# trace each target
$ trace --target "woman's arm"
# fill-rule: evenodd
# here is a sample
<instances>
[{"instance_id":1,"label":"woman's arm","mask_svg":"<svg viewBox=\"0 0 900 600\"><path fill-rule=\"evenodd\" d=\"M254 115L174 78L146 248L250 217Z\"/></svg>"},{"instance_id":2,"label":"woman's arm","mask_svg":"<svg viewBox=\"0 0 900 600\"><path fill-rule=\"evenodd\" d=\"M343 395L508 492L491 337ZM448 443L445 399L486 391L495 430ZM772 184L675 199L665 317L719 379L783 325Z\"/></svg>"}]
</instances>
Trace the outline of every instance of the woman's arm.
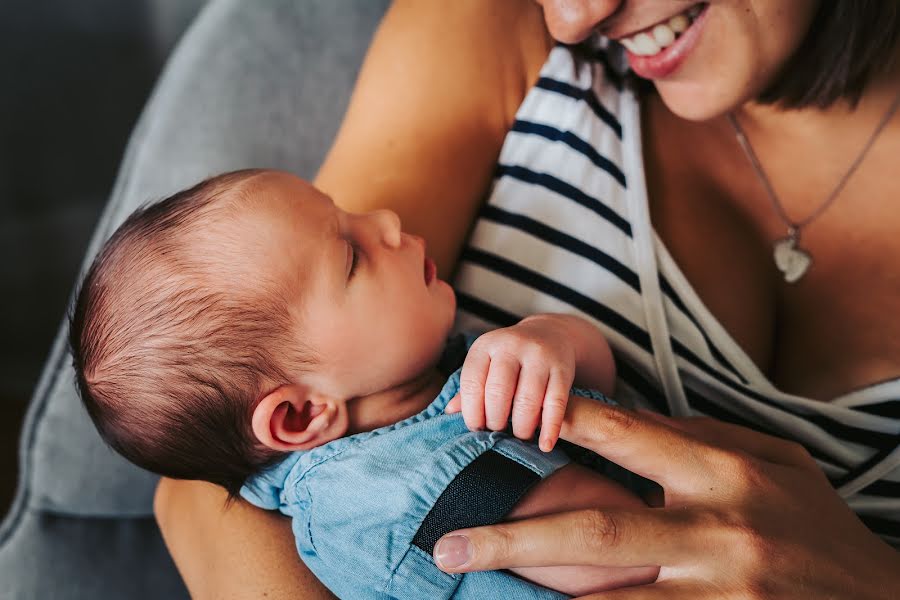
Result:
<instances>
[{"instance_id":1,"label":"woman's arm","mask_svg":"<svg viewBox=\"0 0 900 600\"><path fill-rule=\"evenodd\" d=\"M197 600L214 600L264 598L271 600L329 600L335 598L310 572L299 559L291 531L291 521L278 513L260 510L242 501L224 509L226 494L222 488L205 482L161 479L154 500L154 511L165 542L192 597Z\"/></svg>"},{"instance_id":2,"label":"woman's arm","mask_svg":"<svg viewBox=\"0 0 900 600\"><path fill-rule=\"evenodd\" d=\"M525 0L455 0L451 2L396 1L378 31L364 63L343 126L315 182L347 210L364 211L386 207L400 214L406 230L423 236L443 276L449 274L491 180L497 156L518 105L537 75L551 46L538 6ZM326 598L330 596L305 568L297 556L289 521L240 501L223 512L224 493L207 483L162 480L154 506L163 535L180 572L194 598L278 598Z\"/></svg>"},{"instance_id":3,"label":"woman's arm","mask_svg":"<svg viewBox=\"0 0 900 600\"><path fill-rule=\"evenodd\" d=\"M423 236L443 278L449 276L467 234L490 185L502 143L524 95L536 79L553 44L544 27L542 13L534 3L520 0L455 0L451 2L423 2L419 0L397 0L387 14L369 50L339 134L314 182L343 208L357 212L389 207L400 216L405 231Z\"/></svg>"}]
</instances>

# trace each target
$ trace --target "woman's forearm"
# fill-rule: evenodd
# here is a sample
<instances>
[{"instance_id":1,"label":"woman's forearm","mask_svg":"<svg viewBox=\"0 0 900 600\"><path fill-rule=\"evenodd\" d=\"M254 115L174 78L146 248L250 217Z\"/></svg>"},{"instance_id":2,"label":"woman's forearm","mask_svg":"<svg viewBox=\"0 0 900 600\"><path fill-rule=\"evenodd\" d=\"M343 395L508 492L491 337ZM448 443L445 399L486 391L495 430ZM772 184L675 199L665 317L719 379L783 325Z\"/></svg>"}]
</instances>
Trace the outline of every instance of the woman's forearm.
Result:
<instances>
[{"instance_id":1,"label":"woman's forearm","mask_svg":"<svg viewBox=\"0 0 900 600\"><path fill-rule=\"evenodd\" d=\"M292 600L298 598L312 600L335 598L310 572L298 557L289 520L278 514L261 510L241 501L224 509L225 491L209 483L163 479L158 486L154 503L154 511L166 544L192 597L199 600L214 599L253 599L265 597L271 600Z\"/></svg>"},{"instance_id":2,"label":"woman's forearm","mask_svg":"<svg viewBox=\"0 0 900 600\"><path fill-rule=\"evenodd\" d=\"M448 278L493 179L500 150L527 88L534 82L553 45L544 28L541 8L536 4L519 0L456 0L452 2L422 2L415 0L395 0L379 27L363 65L339 134L315 178L316 186L331 196L339 207L354 213L388 207L400 216L404 231L422 236L442 278Z\"/></svg>"}]
</instances>

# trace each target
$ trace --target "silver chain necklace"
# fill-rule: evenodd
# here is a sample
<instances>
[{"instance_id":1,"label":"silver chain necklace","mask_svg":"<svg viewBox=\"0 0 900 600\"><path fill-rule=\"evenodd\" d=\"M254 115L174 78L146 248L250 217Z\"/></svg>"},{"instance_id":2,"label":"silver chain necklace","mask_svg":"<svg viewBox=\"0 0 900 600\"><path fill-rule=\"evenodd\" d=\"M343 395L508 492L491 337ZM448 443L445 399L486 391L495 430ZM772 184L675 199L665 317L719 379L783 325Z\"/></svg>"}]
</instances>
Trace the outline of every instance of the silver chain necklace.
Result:
<instances>
[{"instance_id":1,"label":"silver chain necklace","mask_svg":"<svg viewBox=\"0 0 900 600\"><path fill-rule=\"evenodd\" d=\"M733 113L728 113L727 118L735 133L737 140L750 162L758 178L763 185L778 216L787 228L787 237L774 241L774 260L777 267L783 274L786 282L793 283L801 279L813 263L810 253L799 246L802 229L814 221L830 207L855 171L859 168L868 152L890 120L900 106L900 94L898 94L854 161L835 187L818 208L805 218L798 221L792 220L787 214L739 122Z\"/></svg>"}]
</instances>

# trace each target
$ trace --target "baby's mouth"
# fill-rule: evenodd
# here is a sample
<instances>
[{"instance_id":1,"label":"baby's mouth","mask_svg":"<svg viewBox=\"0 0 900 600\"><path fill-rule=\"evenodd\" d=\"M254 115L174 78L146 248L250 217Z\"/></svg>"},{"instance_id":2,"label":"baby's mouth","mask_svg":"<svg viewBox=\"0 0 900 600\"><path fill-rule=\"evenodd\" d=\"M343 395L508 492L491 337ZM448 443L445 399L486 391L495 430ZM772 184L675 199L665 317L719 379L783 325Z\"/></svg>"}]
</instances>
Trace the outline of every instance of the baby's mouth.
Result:
<instances>
[{"instance_id":1,"label":"baby's mouth","mask_svg":"<svg viewBox=\"0 0 900 600\"><path fill-rule=\"evenodd\" d=\"M434 280L436 273L436 265L429 257L425 256L424 260L423 271L424 280L427 287Z\"/></svg>"}]
</instances>

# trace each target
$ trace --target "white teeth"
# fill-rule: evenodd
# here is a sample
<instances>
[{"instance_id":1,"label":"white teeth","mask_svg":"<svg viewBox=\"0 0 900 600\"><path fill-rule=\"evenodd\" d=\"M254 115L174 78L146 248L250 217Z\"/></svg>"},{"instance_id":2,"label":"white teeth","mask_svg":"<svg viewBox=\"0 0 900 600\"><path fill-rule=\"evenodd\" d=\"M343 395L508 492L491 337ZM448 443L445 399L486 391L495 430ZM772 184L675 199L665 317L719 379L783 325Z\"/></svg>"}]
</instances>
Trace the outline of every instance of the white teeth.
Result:
<instances>
[{"instance_id":1,"label":"white teeth","mask_svg":"<svg viewBox=\"0 0 900 600\"><path fill-rule=\"evenodd\" d=\"M633 40L636 50L635 54L646 56L653 55L659 52L661 48L651 36L646 33L641 33L633 38Z\"/></svg>"},{"instance_id":2,"label":"white teeth","mask_svg":"<svg viewBox=\"0 0 900 600\"><path fill-rule=\"evenodd\" d=\"M658 24L650 29L628 38L623 38L618 40L627 50L633 54L641 56L651 56L674 43L678 36L689 28L693 20L701 13L705 5L696 5L684 13L674 16L666 22Z\"/></svg>"},{"instance_id":3,"label":"white teeth","mask_svg":"<svg viewBox=\"0 0 900 600\"><path fill-rule=\"evenodd\" d=\"M670 45L675 41L676 37L675 32L667 25L661 24L654 27L652 31L653 38L660 47L664 48Z\"/></svg>"},{"instance_id":4,"label":"white teeth","mask_svg":"<svg viewBox=\"0 0 900 600\"><path fill-rule=\"evenodd\" d=\"M626 49L630 52L634 54L638 54L637 48L635 44L629 39L625 38L618 41L627 48Z\"/></svg>"},{"instance_id":5,"label":"white teeth","mask_svg":"<svg viewBox=\"0 0 900 600\"><path fill-rule=\"evenodd\" d=\"M690 24L690 20L684 15L677 15L671 18L668 23L669 26L676 34L684 32L688 28Z\"/></svg>"}]
</instances>

